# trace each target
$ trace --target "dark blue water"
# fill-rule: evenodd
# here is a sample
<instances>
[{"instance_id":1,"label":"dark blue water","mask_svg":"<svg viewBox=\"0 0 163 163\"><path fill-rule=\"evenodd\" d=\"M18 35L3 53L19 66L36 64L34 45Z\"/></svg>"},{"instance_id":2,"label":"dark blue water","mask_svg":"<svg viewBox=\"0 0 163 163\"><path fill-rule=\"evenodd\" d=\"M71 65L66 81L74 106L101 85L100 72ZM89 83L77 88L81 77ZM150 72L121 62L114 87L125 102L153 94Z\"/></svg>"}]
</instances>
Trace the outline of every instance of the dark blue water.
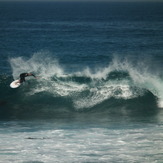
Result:
<instances>
[{"instance_id":1,"label":"dark blue water","mask_svg":"<svg viewBox=\"0 0 163 163\"><path fill-rule=\"evenodd\" d=\"M65 162L66 158L68 162L82 162L83 159L87 162L154 162L161 162L162 158L161 153L163 153L161 147L163 143L161 139L163 96L163 9L163 3L147 3L90 2L0 2L0 122L2 139L0 153L1 153L3 162L18 162L29 161L52 162L56 161ZM9 86L12 81L19 78L19 74L24 72L32 72L40 78L36 79L30 77L26 78L26 82L22 84L19 88L13 89ZM56 152L52 151L51 143L56 143L56 139L58 144L53 146ZM34 145L30 147L24 140L30 141ZM32 155L29 160L30 151L38 156ZM75 150L70 150L71 146L76 146ZM42 141L46 141L47 146L44 146ZM66 149L65 158L63 156L64 149ZM38 145L35 141L39 142L39 149L36 149ZM10 144L18 148L11 148ZM87 142L85 146L83 146L83 142ZM42 159L39 158L41 152ZM133 142L139 142L134 145ZM90 138L93 133L94 137ZM5 144L6 141L11 143ZM19 143L19 139L23 143Z\"/></svg>"}]
</instances>

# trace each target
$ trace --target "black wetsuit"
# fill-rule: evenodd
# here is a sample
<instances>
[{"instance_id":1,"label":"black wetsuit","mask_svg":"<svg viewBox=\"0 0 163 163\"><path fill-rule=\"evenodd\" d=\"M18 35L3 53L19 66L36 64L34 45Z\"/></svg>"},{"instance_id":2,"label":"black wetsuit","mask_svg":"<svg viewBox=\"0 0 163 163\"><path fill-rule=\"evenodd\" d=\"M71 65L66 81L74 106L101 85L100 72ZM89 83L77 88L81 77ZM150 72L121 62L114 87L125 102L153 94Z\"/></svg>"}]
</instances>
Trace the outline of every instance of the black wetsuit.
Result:
<instances>
[{"instance_id":1,"label":"black wetsuit","mask_svg":"<svg viewBox=\"0 0 163 163\"><path fill-rule=\"evenodd\" d=\"M20 75L20 83L21 83L25 82L25 77L30 76L34 76L35 78L35 75L31 73L30 74L28 73L23 73L21 74Z\"/></svg>"}]
</instances>

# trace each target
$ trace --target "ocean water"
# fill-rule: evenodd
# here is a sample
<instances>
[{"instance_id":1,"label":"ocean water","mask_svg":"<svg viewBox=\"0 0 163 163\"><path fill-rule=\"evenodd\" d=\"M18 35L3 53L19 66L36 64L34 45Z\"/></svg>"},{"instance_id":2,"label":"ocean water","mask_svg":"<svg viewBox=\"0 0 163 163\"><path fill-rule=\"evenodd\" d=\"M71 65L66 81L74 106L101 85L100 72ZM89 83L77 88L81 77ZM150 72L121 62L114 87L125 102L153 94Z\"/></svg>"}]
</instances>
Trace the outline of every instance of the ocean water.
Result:
<instances>
[{"instance_id":1,"label":"ocean water","mask_svg":"<svg viewBox=\"0 0 163 163\"><path fill-rule=\"evenodd\" d=\"M148 163L159 163L163 162L163 53L163 3L141 2L130 3L110 2L45 2L0 2L0 162L4 163L51 163L55 162L68 163L76 162L85 163L89 162L106 163L137 163L141 162ZM9 86L12 81L19 78L19 74L24 72L31 72L38 76L38 80L31 77L26 78L26 82L22 84L19 88L13 89Z\"/></svg>"}]
</instances>

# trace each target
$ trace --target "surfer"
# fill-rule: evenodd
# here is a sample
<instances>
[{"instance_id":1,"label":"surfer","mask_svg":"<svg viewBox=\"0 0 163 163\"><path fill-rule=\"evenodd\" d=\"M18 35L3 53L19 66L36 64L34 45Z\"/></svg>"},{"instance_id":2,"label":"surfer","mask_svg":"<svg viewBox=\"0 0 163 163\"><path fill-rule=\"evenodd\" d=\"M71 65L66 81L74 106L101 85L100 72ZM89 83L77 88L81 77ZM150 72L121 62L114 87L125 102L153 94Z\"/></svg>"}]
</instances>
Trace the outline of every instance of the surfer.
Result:
<instances>
[{"instance_id":1,"label":"surfer","mask_svg":"<svg viewBox=\"0 0 163 163\"><path fill-rule=\"evenodd\" d=\"M25 82L25 77L32 76L36 78L36 76L32 73L21 73L20 76L20 78L18 82L21 83Z\"/></svg>"}]
</instances>

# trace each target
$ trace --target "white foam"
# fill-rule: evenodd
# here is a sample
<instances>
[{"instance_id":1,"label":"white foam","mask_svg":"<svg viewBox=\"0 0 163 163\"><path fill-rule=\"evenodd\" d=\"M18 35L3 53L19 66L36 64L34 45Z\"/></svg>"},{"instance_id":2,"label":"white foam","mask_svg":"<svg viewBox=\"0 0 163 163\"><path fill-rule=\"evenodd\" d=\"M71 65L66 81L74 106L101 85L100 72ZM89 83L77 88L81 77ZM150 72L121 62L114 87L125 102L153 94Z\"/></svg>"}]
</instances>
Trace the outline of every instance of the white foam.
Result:
<instances>
[{"instance_id":1,"label":"white foam","mask_svg":"<svg viewBox=\"0 0 163 163\"><path fill-rule=\"evenodd\" d=\"M41 162L45 162L49 163L60 162L62 163L67 162L87 162L146 162L144 163L152 162L162 162L162 158L163 148L162 150L163 143L162 139L163 135L162 130L163 126L157 124L147 125L140 123L133 124L131 123L127 124L127 122L124 124L120 122L116 124L113 122L107 123L108 127L88 127L83 125L76 126L76 123L67 123L67 121L61 123L55 120L55 121L47 123L43 122L40 126L40 120L38 123L24 122L24 124L16 123L15 125L11 124L13 122L7 122L6 126L9 131L6 130L6 127L2 127L0 136L1 154L1 162L9 163L26 162ZM74 124L77 128L73 128Z\"/></svg>"},{"instance_id":2,"label":"white foam","mask_svg":"<svg viewBox=\"0 0 163 163\"><path fill-rule=\"evenodd\" d=\"M161 108L163 108L163 101L159 100L158 102L158 106Z\"/></svg>"},{"instance_id":3,"label":"white foam","mask_svg":"<svg viewBox=\"0 0 163 163\"><path fill-rule=\"evenodd\" d=\"M163 107L161 100L162 102L163 100L163 80L161 77L160 73L157 68L156 68L152 66L151 68L152 62L153 61L148 61L150 60L146 58L142 60L138 59L136 64L134 61L127 59L125 59L122 61L117 58L113 60L112 64L112 68L115 69L128 72L131 78L133 83L132 84L141 89L143 94L143 89L145 89L149 91L155 95L158 99L158 107ZM138 92L141 93L141 91Z\"/></svg>"},{"instance_id":4,"label":"white foam","mask_svg":"<svg viewBox=\"0 0 163 163\"><path fill-rule=\"evenodd\" d=\"M104 85L96 88L92 88L91 87L90 92L87 96L76 98L74 100L74 104L76 109L80 109L92 107L112 97L114 97L116 99L131 99L136 97L140 95L140 90L137 90L137 92L133 92L132 88L128 85L124 83L125 84L118 84L120 83L114 84L110 82L108 82Z\"/></svg>"}]
</instances>

